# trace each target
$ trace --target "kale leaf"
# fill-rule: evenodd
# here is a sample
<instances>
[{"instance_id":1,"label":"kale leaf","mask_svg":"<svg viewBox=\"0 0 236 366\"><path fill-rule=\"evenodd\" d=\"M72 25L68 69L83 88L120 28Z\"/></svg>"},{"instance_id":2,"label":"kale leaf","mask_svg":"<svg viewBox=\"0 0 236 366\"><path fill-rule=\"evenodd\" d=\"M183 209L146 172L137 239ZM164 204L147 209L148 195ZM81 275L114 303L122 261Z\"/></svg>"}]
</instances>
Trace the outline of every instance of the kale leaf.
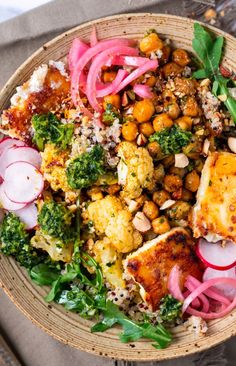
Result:
<instances>
[{"instance_id":1,"label":"kale leaf","mask_svg":"<svg viewBox=\"0 0 236 366\"><path fill-rule=\"evenodd\" d=\"M70 242L75 236L75 231L72 222L74 215L67 209L63 203L58 203L52 200L51 200L44 203L38 216L38 222L40 226L43 233L45 234L61 240L62 244Z\"/></svg>"},{"instance_id":2,"label":"kale leaf","mask_svg":"<svg viewBox=\"0 0 236 366\"><path fill-rule=\"evenodd\" d=\"M219 69L219 65L221 61L223 53L224 39L222 36L214 37L207 31L206 31L204 27L197 23L194 23L194 38L192 42L193 49L196 53L202 64L202 68L193 73L193 77L197 79L210 78L213 82L212 92L216 97L222 95L227 99L223 102L233 118L233 119L236 124L236 101L230 94L228 87L228 84L232 81L222 76Z\"/></svg>"},{"instance_id":3,"label":"kale leaf","mask_svg":"<svg viewBox=\"0 0 236 366\"><path fill-rule=\"evenodd\" d=\"M12 213L9 213L5 215L1 225L0 231L0 235L1 249L2 253L8 256L14 256L17 261L23 266L27 268L30 268L35 265L46 259L48 257L45 253L37 251L30 245L30 240L29 233L26 231L25 226L16 215Z\"/></svg>"},{"instance_id":4,"label":"kale leaf","mask_svg":"<svg viewBox=\"0 0 236 366\"><path fill-rule=\"evenodd\" d=\"M91 332L102 332L112 327L113 325L118 324L122 326L123 330L120 336L120 340L125 343L128 342L136 341L141 338L147 338L156 342L152 345L156 348L159 349L167 347L170 342L172 338L170 333L160 324L154 326L148 322L138 323L133 321L129 318L121 311L119 310L118 306L109 300L106 303L106 307L103 311L103 320L92 327Z\"/></svg>"},{"instance_id":5,"label":"kale leaf","mask_svg":"<svg viewBox=\"0 0 236 366\"><path fill-rule=\"evenodd\" d=\"M90 151L83 153L76 158L72 161L70 163L67 168L66 172L68 183L72 189L76 189L85 188L90 186L97 181L100 176L105 173L104 164L104 152L103 148L99 145L95 145Z\"/></svg>"},{"instance_id":6,"label":"kale leaf","mask_svg":"<svg viewBox=\"0 0 236 366\"><path fill-rule=\"evenodd\" d=\"M182 148L189 144L190 141L192 136L192 133L188 131L185 131L175 124L169 129L164 129L160 131L156 132L152 135L149 137L150 142L156 141L160 146L163 153L163 154L167 155L179 153L182 151Z\"/></svg>"},{"instance_id":7,"label":"kale leaf","mask_svg":"<svg viewBox=\"0 0 236 366\"><path fill-rule=\"evenodd\" d=\"M159 314L162 320L167 322L171 322L175 321L180 318L181 318L182 306L183 304L172 296L172 295L169 294L167 295L161 299L160 312Z\"/></svg>"},{"instance_id":8,"label":"kale leaf","mask_svg":"<svg viewBox=\"0 0 236 366\"><path fill-rule=\"evenodd\" d=\"M32 118L32 124L34 131L33 141L42 152L46 143L53 143L57 146L62 149L66 149L66 148L70 143L73 135L74 129L74 125L70 123L71 124L64 124L51 112L47 114L35 115Z\"/></svg>"}]
</instances>

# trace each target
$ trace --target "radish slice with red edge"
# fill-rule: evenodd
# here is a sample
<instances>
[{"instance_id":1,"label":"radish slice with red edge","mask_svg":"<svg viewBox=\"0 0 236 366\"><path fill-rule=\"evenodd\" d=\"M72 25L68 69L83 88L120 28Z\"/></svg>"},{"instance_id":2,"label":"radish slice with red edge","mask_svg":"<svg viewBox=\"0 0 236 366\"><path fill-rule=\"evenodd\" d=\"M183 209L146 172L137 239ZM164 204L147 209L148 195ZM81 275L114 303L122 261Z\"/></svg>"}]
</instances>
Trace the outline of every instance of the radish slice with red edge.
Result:
<instances>
[{"instance_id":1,"label":"radish slice with red edge","mask_svg":"<svg viewBox=\"0 0 236 366\"><path fill-rule=\"evenodd\" d=\"M27 230L30 230L34 228L37 224L37 219L38 213L36 205L34 203L30 203L32 204L29 204L20 210L14 211L15 215L19 217L21 221L25 224Z\"/></svg>"},{"instance_id":2,"label":"radish slice with red edge","mask_svg":"<svg viewBox=\"0 0 236 366\"><path fill-rule=\"evenodd\" d=\"M26 145L23 141L8 137L4 137L0 142L0 157L4 152L5 150L14 146L26 146Z\"/></svg>"},{"instance_id":3,"label":"radish slice with red edge","mask_svg":"<svg viewBox=\"0 0 236 366\"><path fill-rule=\"evenodd\" d=\"M221 241L214 243L209 242L202 238L198 242L196 251L198 256L207 266L217 270L226 270L231 268L236 265L236 244L228 240L223 247Z\"/></svg>"},{"instance_id":4,"label":"radish slice with red edge","mask_svg":"<svg viewBox=\"0 0 236 366\"><path fill-rule=\"evenodd\" d=\"M178 265L175 265L172 269L169 275L168 282L168 289L171 295L176 299L180 301L184 301L184 297L182 292L180 288L180 277L182 272L181 271Z\"/></svg>"},{"instance_id":5,"label":"radish slice with red edge","mask_svg":"<svg viewBox=\"0 0 236 366\"><path fill-rule=\"evenodd\" d=\"M3 154L2 155L0 162L0 175L4 178L6 167L13 163L17 161L24 161L29 163L33 165L38 168L40 168L42 159L41 160L41 156L37 150L28 146L14 146L5 150Z\"/></svg>"},{"instance_id":6,"label":"radish slice with red edge","mask_svg":"<svg viewBox=\"0 0 236 366\"><path fill-rule=\"evenodd\" d=\"M203 278L204 283L210 279L218 278L220 277L231 278L236 279L236 267L234 267L230 269L225 271L221 271L215 270L211 268L207 268L204 273ZM228 299L233 300L236 295L236 288L226 284L222 285L223 284L219 284L213 287L216 289L220 291L220 293L227 297Z\"/></svg>"},{"instance_id":7,"label":"radish slice with red edge","mask_svg":"<svg viewBox=\"0 0 236 366\"><path fill-rule=\"evenodd\" d=\"M9 211L14 211L19 210L26 206L26 204L22 203L15 203L10 200L9 199L6 195L4 189L5 191L5 183L4 183L0 185L0 203L3 208Z\"/></svg>"},{"instance_id":8,"label":"radish slice with red edge","mask_svg":"<svg viewBox=\"0 0 236 366\"><path fill-rule=\"evenodd\" d=\"M13 163L6 168L4 184L5 192L8 198L12 201L18 203L29 203L35 200L39 195L42 191L44 186L44 182L43 177L39 170L33 165L27 162L18 161L18 162Z\"/></svg>"}]
</instances>

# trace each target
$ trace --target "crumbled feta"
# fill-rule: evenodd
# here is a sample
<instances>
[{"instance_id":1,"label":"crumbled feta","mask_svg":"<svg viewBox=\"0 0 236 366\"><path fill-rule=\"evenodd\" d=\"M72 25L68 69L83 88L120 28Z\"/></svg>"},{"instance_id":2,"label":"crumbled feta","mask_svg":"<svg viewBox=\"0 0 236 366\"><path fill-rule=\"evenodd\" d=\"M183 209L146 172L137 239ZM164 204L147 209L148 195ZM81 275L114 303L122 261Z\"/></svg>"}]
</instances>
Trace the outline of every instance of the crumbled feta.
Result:
<instances>
[{"instance_id":1,"label":"crumbled feta","mask_svg":"<svg viewBox=\"0 0 236 366\"><path fill-rule=\"evenodd\" d=\"M208 328L206 321L199 317L193 316L191 316L186 323L187 327L194 332L195 336L198 337L205 336L207 332Z\"/></svg>"},{"instance_id":2,"label":"crumbled feta","mask_svg":"<svg viewBox=\"0 0 236 366\"><path fill-rule=\"evenodd\" d=\"M66 71L65 67L65 63L64 63L61 61L56 61L50 60L49 62L49 66L52 66L56 68L61 74L61 75L66 77L67 78L69 77L68 73Z\"/></svg>"}]
</instances>

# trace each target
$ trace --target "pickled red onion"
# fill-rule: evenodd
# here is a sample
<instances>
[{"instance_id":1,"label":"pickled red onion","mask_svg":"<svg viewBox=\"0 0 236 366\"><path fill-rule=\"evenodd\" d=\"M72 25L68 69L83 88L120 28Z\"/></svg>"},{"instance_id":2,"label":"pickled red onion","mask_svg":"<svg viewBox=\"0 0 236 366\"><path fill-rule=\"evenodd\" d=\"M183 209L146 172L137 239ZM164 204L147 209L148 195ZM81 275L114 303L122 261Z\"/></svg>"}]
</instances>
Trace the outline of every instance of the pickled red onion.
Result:
<instances>
[{"instance_id":1,"label":"pickled red onion","mask_svg":"<svg viewBox=\"0 0 236 366\"><path fill-rule=\"evenodd\" d=\"M169 275L168 284L168 289L171 295L176 299L180 301L184 301L184 297L179 285L180 281L180 277L181 273L180 269L178 265L175 265L172 269Z\"/></svg>"},{"instance_id":2,"label":"pickled red onion","mask_svg":"<svg viewBox=\"0 0 236 366\"><path fill-rule=\"evenodd\" d=\"M138 95L139 97L149 99L153 97L153 92L152 94L151 89L148 85L140 84L135 84L133 88L134 93Z\"/></svg>"},{"instance_id":3,"label":"pickled red onion","mask_svg":"<svg viewBox=\"0 0 236 366\"><path fill-rule=\"evenodd\" d=\"M97 56L93 61L90 67L87 79L86 92L87 97L90 104L95 111L99 112L103 111L97 100L96 95L96 87L97 75L98 75L100 71L102 66L105 64L108 59L114 55L124 54L127 55L136 55L137 53L137 49L125 46L114 46L116 47L111 47L97 55ZM121 82L119 85L123 84Z\"/></svg>"},{"instance_id":4,"label":"pickled red onion","mask_svg":"<svg viewBox=\"0 0 236 366\"><path fill-rule=\"evenodd\" d=\"M98 43L98 44L91 48L90 48L83 54L75 65L71 81L71 89L72 99L74 103L74 105L80 107L82 111L86 114L90 116L92 115L87 109L84 105L81 99L79 90L79 86L81 75L85 67L92 58L101 52L115 46L128 46L133 44L134 42L132 40L120 39L112 39L114 40L102 41Z\"/></svg>"},{"instance_id":5,"label":"pickled red onion","mask_svg":"<svg viewBox=\"0 0 236 366\"><path fill-rule=\"evenodd\" d=\"M113 93L114 94L118 93L118 92L124 88L133 81L143 74L148 71L154 70L158 67L158 63L157 60L148 60L147 62L132 72L121 82L119 86Z\"/></svg>"},{"instance_id":6,"label":"pickled red onion","mask_svg":"<svg viewBox=\"0 0 236 366\"><path fill-rule=\"evenodd\" d=\"M199 294L198 298L194 299L197 300L195 299L200 299L202 303L203 307L202 305L202 311L204 312L208 312L210 307L210 305L208 300L206 296L202 293L203 294ZM192 281L186 281L185 286L190 292L189 296L194 290L195 290L197 286L192 283L190 282Z\"/></svg>"},{"instance_id":7,"label":"pickled red onion","mask_svg":"<svg viewBox=\"0 0 236 366\"><path fill-rule=\"evenodd\" d=\"M93 26L90 37L90 47L94 47L98 42L96 28L97 27Z\"/></svg>"},{"instance_id":8,"label":"pickled red onion","mask_svg":"<svg viewBox=\"0 0 236 366\"><path fill-rule=\"evenodd\" d=\"M120 55L122 56L116 56L112 59L110 61L110 66L112 65L125 66L138 67L143 65L148 61L151 59L143 57L137 56L124 56Z\"/></svg>"},{"instance_id":9,"label":"pickled red onion","mask_svg":"<svg viewBox=\"0 0 236 366\"><path fill-rule=\"evenodd\" d=\"M108 85L104 84L102 88L97 88L96 96L101 98L109 94L113 93L113 92L118 86L121 82L128 74L127 70L119 69L115 79L109 84Z\"/></svg>"},{"instance_id":10,"label":"pickled red onion","mask_svg":"<svg viewBox=\"0 0 236 366\"><path fill-rule=\"evenodd\" d=\"M236 297L235 297L231 304L226 307L222 308L224 309L218 312L212 312L208 313L200 311L197 310L190 307L188 307L185 311L190 314L195 316L200 317L205 320L209 320L216 319L223 317L226 315L236 307Z\"/></svg>"},{"instance_id":11,"label":"pickled red onion","mask_svg":"<svg viewBox=\"0 0 236 366\"><path fill-rule=\"evenodd\" d=\"M211 279L203 283L196 288L195 289L184 301L182 310L183 314L188 308L194 299L207 290L211 287L219 283L223 283L233 285L231 286L236 287L236 279L227 278L223 278L219 278ZM235 297L232 303L227 306L224 310L218 313L209 313L209 314L202 312L197 312L210 317L204 317L201 315L197 315L202 317L205 319L212 319L220 317L225 315L230 311L236 306L236 297Z\"/></svg>"},{"instance_id":12,"label":"pickled red onion","mask_svg":"<svg viewBox=\"0 0 236 366\"><path fill-rule=\"evenodd\" d=\"M72 43L72 45L69 51L68 58L68 64L70 72L73 72L75 66L81 57L89 48L89 46L77 38L75 38Z\"/></svg>"}]
</instances>

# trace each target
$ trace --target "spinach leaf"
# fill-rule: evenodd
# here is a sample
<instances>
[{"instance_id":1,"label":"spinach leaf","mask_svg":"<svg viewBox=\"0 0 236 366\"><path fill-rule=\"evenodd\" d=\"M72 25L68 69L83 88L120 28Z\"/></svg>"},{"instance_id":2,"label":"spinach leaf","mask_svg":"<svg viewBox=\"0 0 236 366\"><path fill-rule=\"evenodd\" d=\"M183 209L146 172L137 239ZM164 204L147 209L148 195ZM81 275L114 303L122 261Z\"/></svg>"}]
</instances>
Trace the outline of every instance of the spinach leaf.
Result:
<instances>
[{"instance_id":1,"label":"spinach leaf","mask_svg":"<svg viewBox=\"0 0 236 366\"><path fill-rule=\"evenodd\" d=\"M128 318L123 312L119 310L118 306L108 300L106 304L106 308L103 312L103 320L92 327L91 332L102 332L112 327L113 325L118 324L122 326L123 330L119 337L121 341L125 343L127 342L136 341L141 338L147 338L152 340L155 342L153 345L156 349L165 348L169 344L172 338L170 333L160 324L156 325L155 326L147 322L141 323L137 323Z\"/></svg>"},{"instance_id":2,"label":"spinach leaf","mask_svg":"<svg viewBox=\"0 0 236 366\"><path fill-rule=\"evenodd\" d=\"M200 60L202 64L202 68L193 73L193 77L197 79L210 78L213 82L213 86L212 91L215 96L225 96L225 99L224 103L226 107L231 115L236 124L236 100L229 94L228 84L231 80L226 78L222 76L220 72L219 67L222 57L223 48L224 42L224 38L221 36L215 38L208 32L204 29L205 28L196 22L194 25L194 38L192 42L193 48Z\"/></svg>"}]
</instances>

